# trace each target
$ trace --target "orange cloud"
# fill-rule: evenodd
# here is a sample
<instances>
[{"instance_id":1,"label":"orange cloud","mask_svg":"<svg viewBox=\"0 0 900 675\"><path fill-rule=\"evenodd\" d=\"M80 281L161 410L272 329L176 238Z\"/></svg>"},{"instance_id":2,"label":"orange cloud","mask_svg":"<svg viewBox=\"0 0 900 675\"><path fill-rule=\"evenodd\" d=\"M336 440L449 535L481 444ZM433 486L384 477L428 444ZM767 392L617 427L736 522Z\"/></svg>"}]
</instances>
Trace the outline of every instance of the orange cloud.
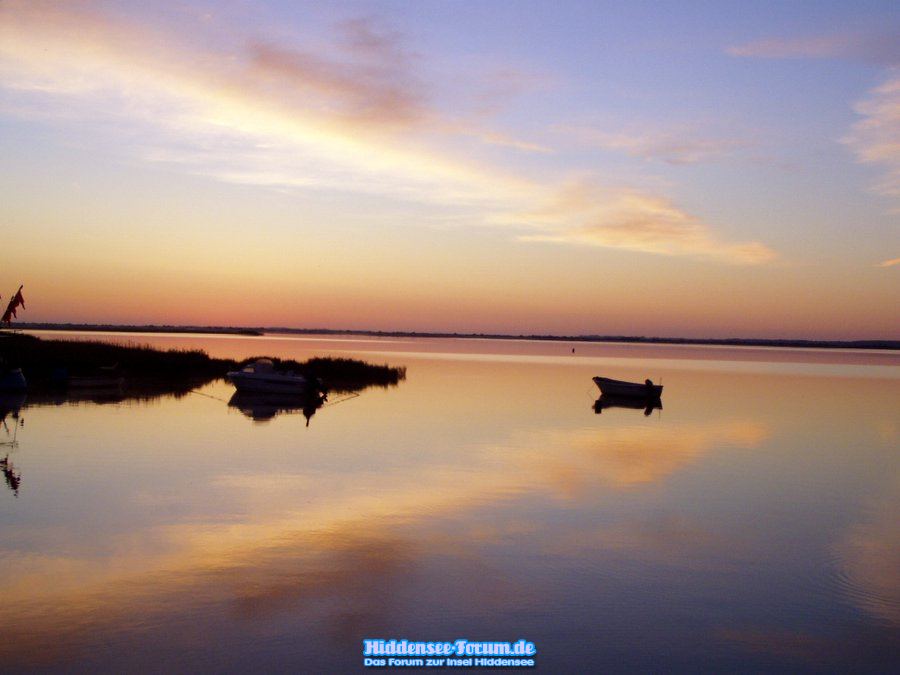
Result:
<instances>
[{"instance_id":1,"label":"orange cloud","mask_svg":"<svg viewBox=\"0 0 900 675\"><path fill-rule=\"evenodd\" d=\"M667 255L683 255L710 258L736 264L758 264L774 259L775 253L762 244L754 242L734 244L716 240L707 224L679 209L666 199L633 191L611 191L583 180L570 186L558 194L553 202L524 216L529 220L547 227L549 232L521 237L529 241L542 241L610 247Z\"/></svg>"},{"instance_id":2,"label":"orange cloud","mask_svg":"<svg viewBox=\"0 0 900 675\"><path fill-rule=\"evenodd\" d=\"M896 258L894 259L886 260L880 263L878 266L884 268L896 266L900 265L900 258Z\"/></svg>"}]
</instances>

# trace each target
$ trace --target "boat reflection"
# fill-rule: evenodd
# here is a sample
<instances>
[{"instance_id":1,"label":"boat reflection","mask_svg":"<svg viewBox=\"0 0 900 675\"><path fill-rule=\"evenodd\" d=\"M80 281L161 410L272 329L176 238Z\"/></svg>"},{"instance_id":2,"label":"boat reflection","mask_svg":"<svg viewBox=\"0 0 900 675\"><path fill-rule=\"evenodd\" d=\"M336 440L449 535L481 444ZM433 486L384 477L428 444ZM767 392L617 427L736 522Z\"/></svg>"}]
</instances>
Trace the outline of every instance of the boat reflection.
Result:
<instances>
[{"instance_id":1,"label":"boat reflection","mask_svg":"<svg viewBox=\"0 0 900 675\"><path fill-rule=\"evenodd\" d=\"M91 400L98 399L105 402L112 400L124 400L124 394L125 378L111 370L97 375L71 376L64 382L69 400Z\"/></svg>"},{"instance_id":2,"label":"boat reflection","mask_svg":"<svg viewBox=\"0 0 900 675\"><path fill-rule=\"evenodd\" d=\"M14 393L9 392L0 394L0 423L6 434L7 440L0 442L0 446L16 447L16 433L19 426L25 423L21 420L19 415L21 408L25 405L26 396L24 392L18 392ZM11 419L13 427L12 433L10 431L10 425L7 421L7 417Z\"/></svg>"},{"instance_id":3,"label":"boat reflection","mask_svg":"<svg viewBox=\"0 0 900 675\"><path fill-rule=\"evenodd\" d=\"M21 479L21 473L16 470L8 454L0 460L0 471L2 471L7 486L14 494L17 498Z\"/></svg>"},{"instance_id":4,"label":"boat reflection","mask_svg":"<svg viewBox=\"0 0 900 675\"><path fill-rule=\"evenodd\" d=\"M24 424L24 420L20 418L19 413L25 402L25 392L0 394L0 422L7 438L0 442L0 446L13 450L18 446L17 438L18 428ZM17 498L21 479L21 473L17 471L9 457L9 452L0 460L0 470L3 474L6 485ZM10 424L7 420L8 416L12 424L12 431L10 428Z\"/></svg>"},{"instance_id":5,"label":"boat reflection","mask_svg":"<svg viewBox=\"0 0 900 675\"><path fill-rule=\"evenodd\" d=\"M76 403L87 402L99 404L119 403L126 400L125 392L121 383L109 383L108 385L77 388L69 388L62 397L64 402L69 403Z\"/></svg>"},{"instance_id":6,"label":"boat reflection","mask_svg":"<svg viewBox=\"0 0 900 675\"><path fill-rule=\"evenodd\" d=\"M306 419L306 427L317 410L322 407L327 399L327 395L315 392L303 393L249 392L236 391L228 402L229 406L237 409L255 422L268 422L279 414L293 414L300 410Z\"/></svg>"},{"instance_id":7,"label":"boat reflection","mask_svg":"<svg viewBox=\"0 0 900 675\"><path fill-rule=\"evenodd\" d=\"M652 397L648 398L628 396L620 396L603 394L594 402L593 407L595 413L599 414L604 410L611 408L642 409L645 416L649 416L656 409L662 410L662 404L661 399Z\"/></svg>"},{"instance_id":8,"label":"boat reflection","mask_svg":"<svg viewBox=\"0 0 900 675\"><path fill-rule=\"evenodd\" d=\"M5 425L7 416L17 419L19 412L25 403L26 395L24 391L20 392L6 392L0 393L0 423Z\"/></svg>"}]
</instances>

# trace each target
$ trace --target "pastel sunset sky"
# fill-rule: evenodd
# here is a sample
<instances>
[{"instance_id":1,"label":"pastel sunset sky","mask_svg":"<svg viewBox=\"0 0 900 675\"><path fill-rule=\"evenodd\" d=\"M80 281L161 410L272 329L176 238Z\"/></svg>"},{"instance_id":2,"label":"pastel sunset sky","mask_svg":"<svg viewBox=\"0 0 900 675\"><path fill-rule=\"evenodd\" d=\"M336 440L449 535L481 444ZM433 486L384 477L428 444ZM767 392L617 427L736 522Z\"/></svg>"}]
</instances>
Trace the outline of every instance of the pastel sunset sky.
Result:
<instances>
[{"instance_id":1,"label":"pastel sunset sky","mask_svg":"<svg viewBox=\"0 0 900 675\"><path fill-rule=\"evenodd\" d=\"M4 241L0 281L2 304L24 283L22 320L473 332L839 339L900 338L900 2L880 1L373 0L369 1L183 0L0 0L0 219Z\"/></svg>"}]
</instances>

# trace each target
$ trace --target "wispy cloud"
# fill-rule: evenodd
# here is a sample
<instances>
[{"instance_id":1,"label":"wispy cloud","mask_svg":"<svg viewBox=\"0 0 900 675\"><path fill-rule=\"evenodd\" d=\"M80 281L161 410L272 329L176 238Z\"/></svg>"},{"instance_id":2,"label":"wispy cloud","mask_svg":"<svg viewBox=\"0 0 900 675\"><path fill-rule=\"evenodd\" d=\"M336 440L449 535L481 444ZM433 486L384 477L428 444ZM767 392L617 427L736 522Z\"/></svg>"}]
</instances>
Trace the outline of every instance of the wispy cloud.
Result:
<instances>
[{"instance_id":1,"label":"wispy cloud","mask_svg":"<svg viewBox=\"0 0 900 675\"><path fill-rule=\"evenodd\" d=\"M451 139L471 143L476 134L459 131L462 126L430 105L425 89L411 71L412 56L404 50L401 37L379 28L374 18L342 22L334 35L285 46L255 35L238 34L228 46L216 49L183 27L140 25L99 12L93 3L63 4L37 1L0 5L0 81L8 90L30 96L35 115L57 108L61 117L71 117L75 109L88 121L116 117L124 124L140 125L143 156L162 157L216 177L267 185L276 175L289 179L278 184L370 190L433 201L461 200L489 203L508 192L509 177L493 176L457 153L442 150Z\"/></svg>"},{"instance_id":2,"label":"wispy cloud","mask_svg":"<svg viewBox=\"0 0 900 675\"><path fill-rule=\"evenodd\" d=\"M885 268L897 266L900 266L900 258L893 258L895 259L886 260L878 264L878 267Z\"/></svg>"},{"instance_id":3,"label":"wispy cloud","mask_svg":"<svg viewBox=\"0 0 900 675\"><path fill-rule=\"evenodd\" d=\"M869 97L856 104L855 109L862 119L855 124L849 134L841 140L855 151L858 161L881 165L885 172L883 178L873 187L876 193L893 197L900 196L900 31L879 29L870 31L856 31L784 40L765 40L729 49L729 53L736 56L764 58L838 58L866 62L889 67L889 74L884 83L870 92Z\"/></svg>"},{"instance_id":4,"label":"wispy cloud","mask_svg":"<svg viewBox=\"0 0 900 675\"><path fill-rule=\"evenodd\" d=\"M894 69L886 82L872 91L869 97L855 106L856 111L863 118L854 125L850 134L842 140L855 151L858 161L880 165L885 172L883 177L874 188L877 193L887 196L896 197L900 196L900 69Z\"/></svg>"},{"instance_id":5,"label":"wispy cloud","mask_svg":"<svg viewBox=\"0 0 900 675\"><path fill-rule=\"evenodd\" d=\"M494 128L484 113L465 120L443 112L420 74L420 60L402 35L383 27L376 17L357 18L337 23L332 34L277 39L230 27L229 40L217 40L204 24L162 25L104 11L102 4L9 0L0 4L0 85L10 93L18 115L31 104L31 115L79 116L88 122L113 118L137 131L126 148L139 158L165 162L224 181L288 188L341 189L468 209L470 224L510 224L533 240L556 241L665 254L710 257L731 262L760 263L774 256L762 243L731 244L717 240L710 226L684 213L662 196L615 190L589 181L574 189L534 177L540 170L509 170L483 159L488 148L517 153L505 163L512 166L521 157L553 150L543 144ZM715 156L728 143L610 136L594 140L634 156L655 157L674 163L696 162Z\"/></svg>"},{"instance_id":6,"label":"wispy cloud","mask_svg":"<svg viewBox=\"0 0 900 675\"><path fill-rule=\"evenodd\" d=\"M718 240L708 226L698 219L689 215L664 198L633 191L613 191L594 184L589 180L581 180L573 183L556 195L551 203L519 216L541 226L543 232L522 237L526 241L544 241L625 249L667 255L682 255L703 258L710 258L734 264L757 264L767 262L776 257L776 253L764 245L756 242L734 244Z\"/></svg>"},{"instance_id":7,"label":"wispy cloud","mask_svg":"<svg viewBox=\"0 0 900 675\"><path fill-rule=\"evenodd\" d=\"M345 59L324 58L310 51L259 41L251 42L247 50L247 66L245 86L293 108L309 112L317 110L331 118L359 124L367 128L380 127L391 129L414 126L424 123L429 115L424 89L409 71L409 57L401 48L397 37L381 31L372 19L357 19L342 24L335 45Z\"/></svg>"},{"instance_id":8,"label":"wispy cloud","mask_svg":"<svg viewBox=\"0 0 900 675\"><path fill-rule=\"evenodd\" d=\"M730 48L726 51L733 56L782 59L789 58L842 58L884 65L892 65L900 63L900 31L873 30L871 31L856 31L780 39L766 39Z\"/></svg>"},{"instance_id":9,"label":"wispy cloud","mask_svg":"<svg viewBox=\"0 0 900 675\"><path fill-rule=\"evenodd\" d=\"M666 130L622 131L613 132L589 127L557 126L556 131L575 140L582 145L623 153L629 156L649 160L655 160L674 165L682 165L695 164L715 160L742 145L737 139L706 137L688 128Z\"/></svg>"}]
</instances>

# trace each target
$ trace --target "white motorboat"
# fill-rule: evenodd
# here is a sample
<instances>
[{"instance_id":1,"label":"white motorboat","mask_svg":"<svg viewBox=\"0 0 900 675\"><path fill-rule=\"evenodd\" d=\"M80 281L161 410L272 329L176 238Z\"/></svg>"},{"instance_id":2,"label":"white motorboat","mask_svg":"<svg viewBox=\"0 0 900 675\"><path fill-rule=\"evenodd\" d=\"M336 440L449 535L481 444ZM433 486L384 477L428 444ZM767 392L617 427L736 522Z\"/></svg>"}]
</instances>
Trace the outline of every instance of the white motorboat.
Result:
<instances>
[{"instance_id":1,"label":"white motorboat","mask_svg":"<svg viewBox=\"0 0 900 675\"><path fill-rule=\"evenodd\" d=\"M663 390L663 386L654 384L651 380L647 380L643 383L637 383L596 376L592 379L597 385L603 395L618 396L637 397L647 399L656 399L660 398Z\"/></svg>"},{"instance_id":2,"label":"white motorboat","mask_svg":"<svg viewBox=\"0 0 900 675\"><path fill-rule=\"evenodd\" d=\"M261 359L249 364L239 371L229 371L226 376L239 392L283 393L288 394L304 394L308 391L310 383L304 376L288 371L279 371L275 369L274 364L270 359Z\"/></svg>"}]
</instances>

